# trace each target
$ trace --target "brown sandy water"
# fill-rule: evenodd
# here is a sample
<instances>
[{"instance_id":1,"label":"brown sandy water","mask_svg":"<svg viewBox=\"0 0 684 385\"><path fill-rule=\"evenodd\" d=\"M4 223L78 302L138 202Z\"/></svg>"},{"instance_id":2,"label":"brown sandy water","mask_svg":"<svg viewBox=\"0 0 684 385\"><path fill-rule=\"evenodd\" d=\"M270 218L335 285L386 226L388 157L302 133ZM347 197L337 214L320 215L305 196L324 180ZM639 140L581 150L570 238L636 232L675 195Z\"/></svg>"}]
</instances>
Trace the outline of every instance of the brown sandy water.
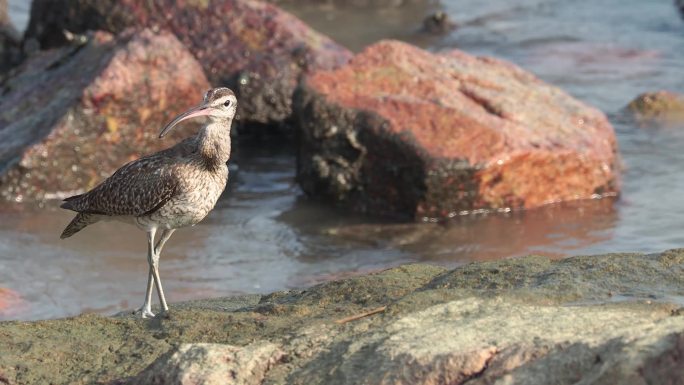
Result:
<instances>
[{"instance_id":1,"label":"brown sandy water","mask_svg":"<svg viewBox=\"0 0 684 385\"><path fill-rule=\"evenodd\" d=\"M230 189L207 219L194 228L177 231L162 255L161 272L169 300L173 301L300 287L342 276L378 270L410 261L430 262L452 266L475 260L488 260L533 254L558 256L623 251L649 252L684 246L684 210L681 205L684 186L684 127L664 129L642 129L620 120L620 109L640 92L665 88L684 93L684 24L669 0L645 1L633 0L580 0L573 2L534 0L503 1L446 0L442 8L462 27L445 36L430 36L420 33L420 22L430 8L409 8L385 11L349 10L315 6L291 9L315 27L355 50L381 38L398 38L434 50L457 47L476 54L494 56L510 60L608 113L616 129L625 166L623 192L619 200L572 202L528 211L457 218L446 224L417 224L391 223L363 217L306 200L294 182L294 154L289 146L239 144ZM0 212L0 287L19 293L23 302L0 314L0 319L35 319L61 317L88 311L109 314L141 305L146 281L145 235L133 227L118 223L100 223L67 240L59 241L59 234L72 215L51 202L42 207L6 206ZM10 1L10 9L16 19L27 11L24 2Z\"/></svg>"}]
</instances>

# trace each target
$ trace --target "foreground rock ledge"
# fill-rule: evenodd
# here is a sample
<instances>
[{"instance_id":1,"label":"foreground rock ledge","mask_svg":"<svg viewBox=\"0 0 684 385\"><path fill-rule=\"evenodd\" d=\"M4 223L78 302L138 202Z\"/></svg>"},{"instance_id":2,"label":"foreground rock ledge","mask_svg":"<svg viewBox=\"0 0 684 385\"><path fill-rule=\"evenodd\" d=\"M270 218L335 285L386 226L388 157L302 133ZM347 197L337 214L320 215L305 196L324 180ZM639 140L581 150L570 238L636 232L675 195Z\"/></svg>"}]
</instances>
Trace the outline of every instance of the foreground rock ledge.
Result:
<instances>
[{"instance_id":1,"label":"foreground rock ledge","mask_svg":"<svg viewBox=\"0 0 684 385\"><path fill-rule=\"evenodd\" d=\"M376 274L322 284L306 290L197 301L172 305L170 318L149 320L91 315L51 321L0 323L0 380L7 384L196 384L497 384L684 384L684 312L676 301L684 295L684 249L655 254L618 254L578 257L555 261L541 256L474 264L451 270L425 265L406 265ZM342 323L338 320L384 306L379 313Z\"/></svg>"},{"instance_id":2,"label":"foreground rock ledge","mask_svg":"<svg viewBox=\"0 0 684 385\"><path fill-rule=\"evenodd\" d=\"M436 55L397 41L383 41L367 48L344 67L333 71L318 71L309 76L297 94L295 107L300 129L300 142L297 177L303 189L310 195L349 205L360 211L416 217L447 217L461 212L480 209L529 208L552 202L589 198L618 193L618 155L614 130L603 113L578 101L559 89L549 85L510 63L455 51Z\"/></svg>"},{"instance_id":3,"label":"foreground rock ledge","mask_svg":"<svg viewBox=\"0 0 684 385\"><path fill-rule=\"evenodd\" d=\"M19 201L38 200L56 197L62 192L91 188L123 164L142 155L163 149L195 132L191 124L161 141L157 131L176 114L199 102L203 92L210 87L200 65L171 33L143 30L135 33L125 33L117 37L105 32L94 32L84 43L36 53L13 72L12 76L0 86L3 96L0 103L0 193L6 200Z\"/></svg>"}]
</instances>

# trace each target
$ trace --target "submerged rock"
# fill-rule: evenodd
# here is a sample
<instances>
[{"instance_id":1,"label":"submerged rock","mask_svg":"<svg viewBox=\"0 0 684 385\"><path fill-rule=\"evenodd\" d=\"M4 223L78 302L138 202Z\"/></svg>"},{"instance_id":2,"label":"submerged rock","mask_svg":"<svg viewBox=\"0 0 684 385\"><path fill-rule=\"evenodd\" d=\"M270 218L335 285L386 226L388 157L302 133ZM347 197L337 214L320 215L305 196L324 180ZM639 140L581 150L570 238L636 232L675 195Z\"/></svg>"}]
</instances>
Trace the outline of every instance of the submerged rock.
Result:
<instances>
[{"instance_id":1,"label":"submerged rock","mask_svg":"<svg viewBox=\"0 0 684 385\"><path fill-rule=\"evenodd\" d=\"M436 55L400 42L384 41L366 48L346 66L334 71L318 71L308 77L297 94L295 106L300 128L297 180L308 195L346 204L360 211L414 217L448 217L460 212L483 209L530 208L553 202L618 194L618 156L614 130L603 113L578 101L559 89L549 85L510 63L455 51Z\"/></svg>"},{"instance_id":2,"label":"submerged rock","mask_svg":"<svg viewBox=\"0 0 684 385\"><path fill-rule=\"evenodd\" d=\"M44 48L64 44L63 30L80 33L90 29L100 29L117 33L128 27L160 26L173 32L178 38L198 59L211 82L216 85L227 85L235 90L240 101L238 115L244 121L269 125L281 124L291 116L291 99L300 75L311 70L330 69L347 62L351 56L350 52L312 29L295 17L271 4L248 0L213 0L178 3L172 0L139 1L135 0L35 0L31 9L31 18L26 35L38 39Z\"/></svg>"},{"instance_id":3,"label":"submerged rock","mask_svg":"<svg viewBox=\"0 0 684 385\"><path fill-rule=\"evenodd\" d=\"M423 31L431 34L440 35L445 34L457 28L457 25L452 21L447 13L443 11L438 11L431 14L424 19L423 24Z\"/></svg>"},{"instance_id":4,"label":"submerged rock","mask_svg":"<svg viewBox=\"0 0 684 385\"><path fill-rule=\"evenodd\" d=\"M0 323L0 377L10 384L88 384L92 383L141 384L215 383L210 380L221 377L225 383L302 384L529 384L633 384L656 383L682 384L684 369L680 362L684 349L684 313L681 302L684 290L684 249L655 254L615 254L570 258L560 261L538 256L484 263L474 263L451 270L425 265L406 265L375 274L322 284L305 290L173 304L169 316L149 320L88 315L59 320Z\"/></svg>"},{"instance_id":5,"label":"submerged rock","mask_svg":"<svg viewBox=\"0 0 684 385\"><path fill-rule=\"evenodd\" d=\"M684 0L675 0L675 5L678 9L682 18L684 18Z\"/></svg>"},{"instance_id":6,"label":"submerged rock","mask_svg":"<svg viewBox=\"0 0 684 385\"><path fill-rule=\"evenodd\" d=\"M649 92L641 94L627 105L626 110L642 125L679 125L684 124L684 95L678 94L673 92L661 90L656 92Z\"/></svg>"},{"instance_id":7,"label":"submerged rock","mask_svg":"<svg viewBox=\"0 0 684 385\"><path fill-rule=\"evenodd\" d=\"M58 197L63 192L91 188L123 164L142 155L161 149L195 132L185 128L166 140L158 140L158 130L176 114L198 103L201 93L210 87L198 63L171 33L144 30L136 33L126 33L117 38L105 32L95 32L85 43L39 52L28 59L2 86L0 104L0 194L7 200L20 201Z\"/></svg>"}]
</instances>

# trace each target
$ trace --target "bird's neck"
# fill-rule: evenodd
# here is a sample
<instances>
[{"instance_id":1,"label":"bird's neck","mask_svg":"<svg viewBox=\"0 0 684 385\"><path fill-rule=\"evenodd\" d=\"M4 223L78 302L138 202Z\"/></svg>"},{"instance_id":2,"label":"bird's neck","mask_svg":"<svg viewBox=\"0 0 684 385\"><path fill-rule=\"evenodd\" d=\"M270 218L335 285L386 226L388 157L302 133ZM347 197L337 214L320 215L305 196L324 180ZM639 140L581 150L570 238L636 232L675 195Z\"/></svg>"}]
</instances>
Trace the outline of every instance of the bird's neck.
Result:
<instances>
[{"instance_id":1,"label":"bird's neck","mask_svg":"<svg viewBox=\"0 0 684 385\"><path fill-rule=\"evenodd\" d=\"M209 168L215 168L227 162L230 157L231 147L230 130L231 120L222 120L220 121L211 121L201 129L198 135L198 152Z\"/></svg>"}]
</instances>

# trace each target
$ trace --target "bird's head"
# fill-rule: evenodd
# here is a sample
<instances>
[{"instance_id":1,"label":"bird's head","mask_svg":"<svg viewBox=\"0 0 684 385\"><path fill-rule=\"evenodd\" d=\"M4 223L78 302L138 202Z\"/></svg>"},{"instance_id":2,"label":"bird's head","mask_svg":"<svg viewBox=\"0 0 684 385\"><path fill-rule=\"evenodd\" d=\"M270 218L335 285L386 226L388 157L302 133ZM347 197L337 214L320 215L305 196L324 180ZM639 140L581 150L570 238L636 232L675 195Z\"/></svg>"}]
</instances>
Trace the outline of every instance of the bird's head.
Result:
<instances>
[{"instance_id":1,"label":"bird's head","mask_svg":"<svg viewBox=\"0 0 684 385\"><path fill-rule=\"evenodd\" d=\"M236 113L237 105L237 98L229 88L221 87L208 90L205 94L203 102L199 105L179 115L164 127L160 133L159 137L161 138L166 135L169 131L182 121L196 117L202 116L206 116L215 121L227 121L229 125Z\"/></svg>"}]
</instances>

